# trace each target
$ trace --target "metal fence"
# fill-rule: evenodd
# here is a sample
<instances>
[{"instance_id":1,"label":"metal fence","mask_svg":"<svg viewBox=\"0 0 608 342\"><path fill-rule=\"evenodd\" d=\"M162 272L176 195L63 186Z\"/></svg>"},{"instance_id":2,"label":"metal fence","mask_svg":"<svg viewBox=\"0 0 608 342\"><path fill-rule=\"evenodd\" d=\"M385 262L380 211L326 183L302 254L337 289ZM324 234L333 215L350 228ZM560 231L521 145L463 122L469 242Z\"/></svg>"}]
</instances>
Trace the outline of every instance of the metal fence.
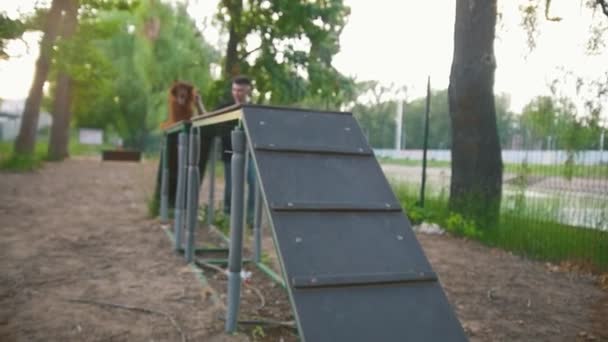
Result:
<instances>
[{"instance_id":1,"label":"metal fence","mask_svg":"<svg viewBox=\"0 0 608 342\"><path fill-rule=\"evenodd\" d=\"M504 165L503 182L503 193L501 203L501 217L498 231L490 242L510 250L556 262L573 261L586 264L599 270L608 270L608 151L586 150L577 151L520 149L502 151L502 157ZM381 159L386 174L397 183L415 188L420 187L422 171L422 150L375 150L376 155ZM443 203L446 207L449 193L451 167L449 150L429 150L428 155L426 197Z\"/></svg>"}]
</instances>

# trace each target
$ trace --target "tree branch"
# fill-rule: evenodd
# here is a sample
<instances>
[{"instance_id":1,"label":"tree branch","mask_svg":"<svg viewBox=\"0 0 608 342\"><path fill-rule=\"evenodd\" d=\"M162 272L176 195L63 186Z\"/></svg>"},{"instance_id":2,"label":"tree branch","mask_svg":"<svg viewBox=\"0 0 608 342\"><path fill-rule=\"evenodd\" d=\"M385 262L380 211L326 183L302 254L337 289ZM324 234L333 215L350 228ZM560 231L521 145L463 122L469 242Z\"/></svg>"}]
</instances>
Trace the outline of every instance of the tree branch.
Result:
<instances>
[{"instance_id":1,"label":"tree branch","mask_svg":"<svg viewBox=\"0 0 608 342\"><path fill-rule=\"evenodd\" d=\"M546 0L545 13L545 18L547 19L545 20L558 22L562 20L562 18L560 17L550 17L549 14L551 2L551 0ZM601 0L597 0L599 1Z\"/></svg>"},{"instance_id":2,"label":"tree branch","mask_svg":"<svg viewBox=\"0 0 608 342\"><path fill-rule=\"evenodd\" d=\"M608 15L608 1L606 0L596 0L596 5L600 5L602 9L602 11L607 17Z\"/></svg>"},{"instance_id":3,"label":"tree branch","mask_svg":"<svg viewBox=\"0 0 608 342\"><path fill-rule=\"evenodd\" d=\"M247 51L242 55L240 59L241 61L245 59L254 52L259 50L263 47L262 46L261 44L260 46L252 50L248 51Z\"/></svg>"}]
</instances>

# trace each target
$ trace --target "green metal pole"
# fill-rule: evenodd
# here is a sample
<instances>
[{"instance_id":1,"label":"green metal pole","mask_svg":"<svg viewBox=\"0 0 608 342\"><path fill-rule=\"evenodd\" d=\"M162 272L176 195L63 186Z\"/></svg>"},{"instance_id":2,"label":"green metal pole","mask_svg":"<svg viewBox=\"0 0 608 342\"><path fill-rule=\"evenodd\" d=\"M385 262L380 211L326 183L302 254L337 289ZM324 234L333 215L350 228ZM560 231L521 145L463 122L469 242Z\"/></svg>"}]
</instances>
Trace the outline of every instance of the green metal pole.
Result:
<instances>
[{"instance_id":1,"label":"green metal pole","mask_svg":"<svg viewBox=\"0 0 608 342\"><path fill-rule=\"evenodd\" d=\"M163 134L161 150L161 180L160 211L161 221L164 223L168 222L168 203L169 185L168 179L169 175L168 164L168 138L167 133Z\"/></svg>"},{"instance_id":2,"label":"green metal pole","mask_svg":"<svg viewBox=\"0 0 608 342\"><path fill-rule=\"evenodd\" d=\"M209 182L209 198L208 202L207 223L208 226L212 225L214 221L214 210L215 188L215 174L217 153L218 140L216 136L212 141L210 149Z\"/></svg>"},{"instance_id":3,"label":"green metal pole","mask_svg":"<svg viewBox=\"0 0 608 342\"><path fill-rule=\"evenodd\" d=\"M199 168L200 148L200 141L198 129L197 127L192 127L190 135L190 145L188 163L187 200L187 216L186 223L187 237L185 253L186 261L189 263L193 262L195 251L195 229L197 225L198 204L200 184Z\"/></svg>"},{"instance_id":4,"label":"green metal pole","mask_svg":"<svg viewBox=\"0 0 608 342\"><path fill-rule=\"evenodd\" d=\"M186 182L188 163L187 164L188 142L188 134L185 132L180 132L178 136L178 164L177 175L178 179L176 193L176 199L174 225L175 244L174 249L177 253L182 247L183 239L184 223L186 204Z\"/></svg>"},{"instance_id":5,"label":"green metal pole","mask_svg":"<svg viewBox=\"0 0 608 342\"><path fill-rule=\"evenodd\" d=\"M423 155L422 176L420 194L420 207L424 207L425 195L426 174L427 160L428 139L429 129L429 123L430 101L431 92L430 87L430 75L427 81L427 94L426 101L425 122L425 126L423 148Z\"/></svg>"},{"instance_id":6,"label":"green metal pole","mask_svg":"<svg viewBox=\"0 0 608 342\"><path fill-rule=\"evenodd\" d=\"M242 129L237 127L233 130L231 135L233 152L231 162L232 192L230 225L231 230L229 258L227 318L226 316L225 332L231 333L236 330L237 319L240 302L241 274L242 260L242 246L244 219L244 191L245 169L245 135Z\"/></svg>"}]
</instances>

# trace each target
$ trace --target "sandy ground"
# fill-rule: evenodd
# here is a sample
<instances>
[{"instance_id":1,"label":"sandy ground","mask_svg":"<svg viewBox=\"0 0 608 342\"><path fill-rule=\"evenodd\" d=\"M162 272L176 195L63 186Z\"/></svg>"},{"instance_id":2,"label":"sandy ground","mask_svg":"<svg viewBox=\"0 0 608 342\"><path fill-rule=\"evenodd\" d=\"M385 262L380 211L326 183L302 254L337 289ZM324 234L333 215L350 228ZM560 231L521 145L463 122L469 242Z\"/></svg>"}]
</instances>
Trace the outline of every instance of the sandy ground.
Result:
<instances>
[{"instance_id":1,"label":"sandy ground","mask_svg":"<svg viewBox=\"0 0 608 342\"><path fill-rule=\"evenodd\" d=\"M235 337L223 334L222 308L212 300L214 294L222 300L225 296L225 279L211 271L207 271L210 287L205 289L178 255L172 252L170 242L157 220L146 217L146 202L152 194L156 163L104 163L94 160L70 160L60 164L50 163L38 172L21 174L0 173L0 321L0 341L181 341L183 337L190 341L290 341L296 338L284 330L245 329ZM593 276L556 271L555 267L525 259L466 240L445 236L418 234L419 238L459 317L472 341L608 341L608 294L600 290ZM265 308L259 311L260 301L253 288L244 288L243 316L258 313L288 320L291 314L282 289L269 283L254 271L253 285L264 294ZM272 259L271 241L266 237L265 244Z\"/></svg>"}]
</instances>

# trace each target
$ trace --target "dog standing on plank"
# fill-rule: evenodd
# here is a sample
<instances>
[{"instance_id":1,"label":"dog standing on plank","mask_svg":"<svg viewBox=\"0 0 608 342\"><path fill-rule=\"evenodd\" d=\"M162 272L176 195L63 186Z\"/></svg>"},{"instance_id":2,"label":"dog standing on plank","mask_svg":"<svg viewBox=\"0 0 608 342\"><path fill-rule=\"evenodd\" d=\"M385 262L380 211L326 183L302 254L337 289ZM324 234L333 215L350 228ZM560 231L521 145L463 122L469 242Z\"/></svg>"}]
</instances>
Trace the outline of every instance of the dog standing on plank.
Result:
<instances>
[{"instance_id":1,"label":"dog standing on plank","mask_svg":"<svg viewBox=\"0 0 608 342\"><path fill-rule=\"evenodd\" d=\"M174 81L170 89L168 99L169 115L167 120L160 124L162 129L164 129L179 121L190 120L194 113L193 107L196 107L196 110L199 116L206 111L202 102L202 100L196 88L192 84L181 81Z\"/></svg>"}]
</instances>

